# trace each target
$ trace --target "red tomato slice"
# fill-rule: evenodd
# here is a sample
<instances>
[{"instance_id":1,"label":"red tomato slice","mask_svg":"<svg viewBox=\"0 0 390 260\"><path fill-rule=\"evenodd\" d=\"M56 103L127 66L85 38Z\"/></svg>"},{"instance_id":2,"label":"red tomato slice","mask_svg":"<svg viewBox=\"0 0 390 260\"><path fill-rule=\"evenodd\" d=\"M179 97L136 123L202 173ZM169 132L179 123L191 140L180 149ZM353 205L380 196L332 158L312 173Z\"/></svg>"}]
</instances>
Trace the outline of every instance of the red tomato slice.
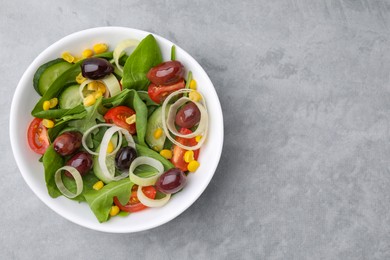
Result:
<instances>
[{"instance_id":1,"label":"red tomato slice","mask_svg":"<svg viewBox=\"0 0 390 260\"><path fill-rule=\"evenodd\" d=\"M136 113L135 112L134 110L126 106L120 106L109 109L107 112L104 116L105 121L108 123L112 123L129 131L131 135L136 133L136 127L135 123L131 124L126 123L126 119L132 115Z\"/></svg>"},{"instance_id":2,"label":"red tomato slice","mask_svg":"<svg viewBox=\"0 0 390 260\"><path fill-rule=\"evenodd\" d=\"M178 82L174 84L168 86L158 85L158 86L152 83L149 85L148 89L148 93L151 99L155 102L159 104L161 104L169 94L180 89L183 89L185 86L185 82L183 79Z\"/></svg>"},{"instance_id":3,"label":"red tomato slice","mask_svg":"<svg viewBox=\"0 0 390 260\"><path fill-rule=\"evenodd\" d=\"M148 207L144 205L138 200L136 188L135 190L134 187L139 187L136 185L134 185L132 191L131 196L128 203L126 205L122 205L116 196L115 198L114 196L114 204L119 207L121 211L132 212L136 212L144 209ZM151 199L154 199L156 195L156 189L152 186L147 186L142 188L142 190L147 197Z\"/></svg>"},{"instance_id":4,"label":"red tomato slice","mask_svg":"<svg viewBox=\"0 0 390 260\"><path fill-rule=\"evenodd\" d=\"M184 155L187 150L184 149L176 145L174 145L173 150L173 155L171 159L171 161L174 165L175 167L180 169L183 171L188 171L187 167L188 163L184 161ZM192 138L188 139L180 137L176 137L176 141L184 145L189 146L195 146L197 143L195 139L196 138ZM192 131L186 128L181 128L179 132L181 134L188 134L192 133ZM194 151L194 156L195 160L197 160L199 155L199 149L195 150Z\"/></svg>"},{"instance_id":5,"label":"red tomato slice","mask_svg":"<svg viewBox=\"0 0 390 260\"><path fill-rule=\"evenodd\" d=\"M35 152L39 154L44 154L46 150L49 146L50 144L46 127L42 125L42 119L38 118L34 118L32 122L31 122L29 126L27 135L28 139L28 143L31 149Z\"/></svg>"}]
</instances>

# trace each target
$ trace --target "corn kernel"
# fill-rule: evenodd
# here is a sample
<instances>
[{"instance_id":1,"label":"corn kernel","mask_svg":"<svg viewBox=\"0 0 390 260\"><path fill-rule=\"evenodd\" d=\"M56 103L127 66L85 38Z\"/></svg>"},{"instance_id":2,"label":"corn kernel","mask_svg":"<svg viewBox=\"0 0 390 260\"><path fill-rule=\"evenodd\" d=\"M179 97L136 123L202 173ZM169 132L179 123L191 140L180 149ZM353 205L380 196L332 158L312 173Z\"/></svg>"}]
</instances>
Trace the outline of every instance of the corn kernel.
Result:
<instances>
[{"instance_id":1,"label":"corn kernel","mask_svg":"<svg viewBox=\"0 0 390 260\"><path fill-rule=\"evenodd\" d=\"M87 90L94 91L96 91L98 88L98 82L96 81L90 81L92 82L88 83L87 88Z\"/></svg>"},{"instance_id":2,"label":"corn kernel","mask_svg":"<svg viewBox=\"0 0 390 260\"><path fill-rule=\"evenodd\" d=\"M107 51L108 49L108 45L104 43L97 43L99 44L95 44L93 47L94 52L97 54L99 54Z\"/></svg>"},{"instance_id":3,"label":"corn kernel","mask_svg":"<svg viewBox=\"0 0 390 260\"><path fill-rule=\"evenodd\" d=\"M136 115L134 114L129 117L127 117L125 121L126 121L126 123L130 125L135 123L136 121Z\"/></svg>"},{"instance_id":4,"label":"corn kernel","mask_svg":"<svg viewBox=\"0 0 390 260\"><path fill-rule=\"evenodd\" d=\"M93 95L95 98L96 99L97 99L103 96L103 94L99 91L97 91L93 93Z\"/></svg>"},{"instance_id":5,"label":"corn kernel","mask_svg":"<svg viewBox=\"0 0 390 260\"><path fill-rule=\"evenodd\" d=\"M114 151L114 146L112 142L110 140L107 147L107 153L112 153L110 152Z\"/></svg>"},{"instance_id":6,"label":"corn kernel","mask_svg":"<svg viewBox=\"0 0 390 260\"><path fill-rule=\"evenodd\" d=\"M103 83L99 82L96 83L98 83L97 86L97 91L101 92L103 95L106 91L106 87Z\"/></svg>"},{"instance_id":7,"label":"corn kernel","mask_svg":"<svg viewBox=\"0 0 390 260\"><path fill-rule=\"evenodd\" d=\"M58 102L58 99L57 98L53 98L49 100L50 106L50 108L55 108L53 107L57 106Z\"/></svg>"},{"instance_id":8,"label":"corn kernel","mask_svg":"<svg viewBox=\"0 0 390 260\"><path fill-rule=\"evenodd\" d=\"M162 150L160 151L160 155L167 159L171 159L172 157L172 151L167 149Z\"/></svg>"},{"instance_id":9,"label":"corn kernel","mask_svg":"<svg viewBox=\"0 0 390 260\"><path fill-rule=\"evenodd\" d=\"M161 128L157 128L154 133L154 137L155 139L159 139L163 134L163 130Z\"/></svg>"},{"instance_id":10,"label":"corn kernel","mask_svg":"<svg viewBox=\"0 0 390 260\"><path fill-rule=\"evenodd\" d=\"M78 57L74 57L73 63L77 63L79 61L84 59L84 57L79 57L81 56Z\"/></svg>"},{"instance_id":11,"label":"corn kernel","mask_svg":"<svg viewBox=\"0 0 390 260\"><path fill-rule=\"evenodd\" d=\"M194 160L194 152L191 150L187 150L189 151L186 151L183 157L184 161L188 163L189 163Z\"/></svg>"},{"instance_id":12,"label":"corn kernel","mask_svg":"<svg viewBox=\"0 0 390 260\"><path fill-rule=\"evenodd\" d=\"M198 161L194 160L190 162L187 167L188 171L193 172L195 172L198 168L200 165Z\"/></svg>"},{"instance_id":13,"label":"corn kernel","mask_svg":"<svg viewBox=\"0 0 390 260\"><path fill-rule=\"evenodd\" d=\"M83 77L81 71L76 77L75 79L78 84L81 84L87 79Z\"/></svg>"},{"instance_id":14,"label":"corn kernel","mask_svg":"<svg viewBox=\"0 0 390 260\"><path fill-rule=\"evenodd\" d=\"M50 101L44 101L43 104L43 110L45 110L45 111L50 109Z\"/></svg>"},{"instance_id":15,"label":"corn kernel","mask_svg":"<svg viewBox=\"0 0 390 260\"><path fill-rule=\"evenodd\" d=\"M189 87L190 89L195 90L197 89L197 83L193 78L190 82Z\"/></svg>"},{"instance_id":16,"label":"corn kernel","mask_svg":"<svg viewBox=\"0 0 390 260\"><path fill-rule=\"evenodd\" d=\"M90 49L86 49L82 52L82 55L84 58L88 58L93 56L93 51Z\"/></svg>"},{"instance_id":17,"label":"corn kernel","mask_svg":"<svg viewBox=\"0 0 390 260\"><path fill-rule=\"evenodd\" d=\"M112 217L117 215L120 211L119 207L117 206L112 206L109 213Z\"/></svg>"},{"instance_id":18,"label":"corn kernel","mask_svg":"<svg viewBox=\"0 0 390 260\"><path fill-rule=\"evenodd\" d=\"M199 143L202 137L203 136L199 135L195 137L196 142L198 142Z\"/></svg>"},{"instance_id":19,"label":"corn kernel","mask_svg":"<svg viewBox=\"0 0 390 260\"><path fill-rule=\"evenodd\" d=\"M198 93L200 92L194 91L193 91L189 93L189 99L191 99L193 101L197 102L201 100L202 98L200 94Z\"/></svg>"},{"instance_id":20,"label":"corn kernel","mask_svg":"<svg viewBox=\"0 0 390 260\"><path fill-rule=\"evenodd\" d=\"M43 119L42 124L47 128L53 128L54 126L54 122L51 120L47 119Z\"/></svg>"},{"instance_id":21,"label":"corn kernel","mask_svg":"<svg viewBox=\"0 0 390 260\"><path fill-rule=\"evenodd\" d=\"M96 98L92 95L88 95L84 98L83 103L85 107L86 105L86 107L94 105L96 101Z\"/></svg>"},{"instance_id":22,"label":"corn kernel","mask_svg":"<svg viewBox=\"0 0 390 260\"><path fill-rule=\"evenodd\" d=\"M93 186L94 191L95 190L99 190L103 188L104 184L102 181L100 181L96 182Z\"/></svg>"},{"instance_id":23,"label":"corn kernel","mask_svg":"<svg viewBox=\"0 0 390 260\"><path fill-rule=\"evenodd\" d=\"M63 59L69 63L70 63L74 62L75 58L76 57L72 56L69 52L63 52L61 55L62 59Z\"/></svg>"}]
</instances>

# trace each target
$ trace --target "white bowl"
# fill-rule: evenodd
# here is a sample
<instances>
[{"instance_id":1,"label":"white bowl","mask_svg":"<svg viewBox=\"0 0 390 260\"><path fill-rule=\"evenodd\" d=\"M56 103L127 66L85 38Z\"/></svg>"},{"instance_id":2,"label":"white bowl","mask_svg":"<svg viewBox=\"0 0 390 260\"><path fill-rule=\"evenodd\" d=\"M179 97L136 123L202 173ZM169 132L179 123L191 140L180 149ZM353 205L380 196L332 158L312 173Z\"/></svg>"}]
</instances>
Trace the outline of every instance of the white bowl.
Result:
<instances>
[{"instance_id":1,"label":"white bowl","mask_svg":"<svg viewBox=\"0 0 390 260\"><path fill-rule=\"evenodd\" d=\"M35 59L23 75L17 87L13 98L10 117L10 138L15 159L23 177L35 194L49 207L63 217L75 223L88 228L100 231L116 233L127 233L145 230L159 226L175 218L195 202L206 188L213 176L220 159L223 143L223 120L221 106L217 95L212 83L206 73L193 57L176 45L176 59L181 61L187 70L191 70L197 82L199 91L203 93L208 107L209 115L209 133L207 141L201 149L199 160L201 165L195 173L189 175L187 184L183 191L174 196L164 207L149 209L132 214L126 217L115 217L104 223L99 223L87 203L79 203L68 199L62 196L54 199L49 196L45 185L43 165L37 160L41 157L29 149L27 141L27 128L32 119L31 112L39 98L32 85L33 75L40 65L50 60L60 57L61 53L66 50L72 53L81 53L84 49L89 48L94 44L100 42L108 43L112 47L124 39L129 38L142 39L147 36L148 32L128 28L116 27L100 27L77 32L63 38L50 46ZM170 60L170 49L173 43L157 35L154 35L161 49L164 60Z\"/></svg>"}]
</instances>

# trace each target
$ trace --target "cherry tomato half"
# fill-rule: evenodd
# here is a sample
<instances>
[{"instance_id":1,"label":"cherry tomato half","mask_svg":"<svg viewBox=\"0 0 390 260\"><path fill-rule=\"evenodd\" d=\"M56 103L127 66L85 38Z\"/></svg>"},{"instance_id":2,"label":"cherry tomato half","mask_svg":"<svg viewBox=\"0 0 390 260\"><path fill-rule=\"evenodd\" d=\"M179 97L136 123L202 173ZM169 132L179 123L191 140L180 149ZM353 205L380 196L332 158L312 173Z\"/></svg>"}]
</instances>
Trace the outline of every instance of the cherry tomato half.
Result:
<instances>
[{"instance_id":1,"label":"cherry tomato half","mask_svg":"<svg viewBox=\"0 0 390 260\"><path fill-rule=\"evenodd\" d=\"M114 196L114 204L119 207L121 211L132 212L136 212L144 209L148 207L144 205L138 200L137 194L137 190L138 186L134 184L132 191L131 196L128 203L126 205L122 205L116 196L115 198ZM142 188L142 190L147 197L151 199L154 199L156 195L156 189L152 186L147 186Z\"/></svg>"},{"instance_id":2,"label":"cherry tomato half","mask_svg":"<svg viewBox=\"0 0 390 260\"><path fill-rule=\"evenodd\" d=\"M42 125L42 119L38 118L34 118L32 122L31 122L29 126L27 135L30 148L35 152L39 154L44 154L46 150L50 144L46 127Z\"/></svg>"},{"instance_id":3,"label":"cherry tomato half","mask_svg":"<svg viewBox=\"0 0 390 260\"><path fill-rule=\"evenodd\" d=\"M136 127L135 123L131 124L126 123L126 119L136 113L135 112L134 110L126 106L119 106L109 109L107 112L104 116L105 121L108 123L112 123L129 131L130 134L135 134L136 132Z\"/></svg>"},{"instance_id":4,"label":"cherry tomato half","mask_svg":"<svg viewBox=\"0 0 390 260\"><path fill-rule=\"evenodd\" d=\"M169 94L180 89L183 89L185 86L185 82L183 79L178 82L169 86L159 85L158 86L152 83L149 85L148 89L148 93L151 99L155 102L159 104L161 104Z\"/></svg>"},{"instance_id":5,"label":"cherry tomato half","mask_svg":"<svg viewBox=\"0 0 390 260\"><path fill-rule=\"evenodd\" d=\"M171 159L171 161L174 165L175 167L180 169L185 172L189 170L187 168L188 164L188 163L184 161L184 155L187 150L184 149L176 145L174 145L173 150L173 155ZM189 146L195 146L197 143L195 139L196 138L192 138L188 139L180 137L176 137L176 141L184 145ZM192 133L192 131L186 128L181 128L179 132L181 134L188 134ZM194 151L194 159L197 160L199 155L199 149L195 150Z\"/></svg>"}]
</instances>

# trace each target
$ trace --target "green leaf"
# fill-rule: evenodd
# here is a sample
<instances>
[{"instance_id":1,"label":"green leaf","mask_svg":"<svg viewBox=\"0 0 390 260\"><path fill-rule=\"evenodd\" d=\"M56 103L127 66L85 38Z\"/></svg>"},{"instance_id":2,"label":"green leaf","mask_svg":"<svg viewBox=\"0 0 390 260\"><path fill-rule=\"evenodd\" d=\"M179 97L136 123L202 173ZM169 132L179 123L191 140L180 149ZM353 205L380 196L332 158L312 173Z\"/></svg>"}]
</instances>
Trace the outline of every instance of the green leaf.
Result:
<instances>
[{"instance_id":1,"label":"green leaf","mask_svg":"<svg viewBox=\"0 0 390 260\"><path fill-rule=\"evenodd\" d=\"M127 106L135 110L136 114L136 124L137 136L139 143L145 145L145 140L144 142L146 131L147 122L148 114L148 109L146 105L139 96L137 91L130 89L125 89L120 93L113 97L103 100L102 104L107 107L111 107L123 105Z\"/></svg>"},{"instance_id":2,"label":"green leaf","mask_svg":"<svg viewBox=\"0 0 390 260\"><path fill-rule=\"evenodd\" d=\"M56 171L64 165L64 159L56 152L54 151L53 144L48 147L43 157L43 163L45 175L45 180L49 195L54 198L55 198L62 195L62 194L58 189L55 183L55 181L54 176Z\"/></svg>"},{"instance_id":3,"label":"green leaf","mask_svg":"<svg viewBox=\"0 0 390 260\"><path fill-rule=\"evenodd\" d=\"M153 158L159 161L163 164L165 172L166 171L170 169L175 167L174 166L174 165L168 160L155 151L145 146L138 144L136 144L136 148L138 156L145 156Z\"/></svg>"},{"instance_id":4,"label":"green leaf","mask_svg":"<svg viewBox=\"0 0 390 260\"><path fill-rule=\"evenodd\" d=\"M149 81L146 76L147 72L153 67L161 63L162 63L162 57L160 49L154 37L151 34L144 38L133 52L129 57L126 62L123 71L123 75L122 84L124 88L127 88L139 90L147 90L148 84L149 86Z\"/></svg>"},{"instance_id":5,"label":"green leaf","mask_svg":"<svg viewBox=\"0 0 390 260\"><path fill-rule=\"evenodd\" d=\"M99 222L104 222L108 220L111 207L113 203L113 196L117 196L121 204L126 204L129 200L133 183L129 181L129 177L124 179L116 182L112 182L104 186L102 189L97 191L92 189L84 193L84 196L92 211L93 211Z\"/></svg>"}]
</instances>

